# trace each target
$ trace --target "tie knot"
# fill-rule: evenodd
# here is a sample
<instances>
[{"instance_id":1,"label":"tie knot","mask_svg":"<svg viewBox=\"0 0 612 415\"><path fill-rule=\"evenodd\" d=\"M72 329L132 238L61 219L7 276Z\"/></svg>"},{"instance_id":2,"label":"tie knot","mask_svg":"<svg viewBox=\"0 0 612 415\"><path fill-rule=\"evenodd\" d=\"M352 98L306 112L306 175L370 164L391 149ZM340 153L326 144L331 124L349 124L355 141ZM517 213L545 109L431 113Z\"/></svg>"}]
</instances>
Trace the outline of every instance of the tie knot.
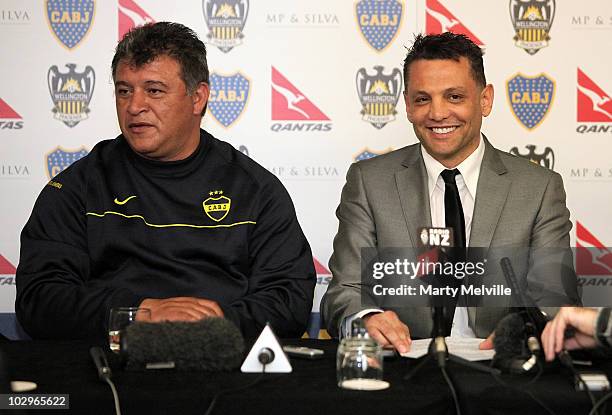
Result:
<instances>
[{"instance_id":1,"label":"tie knot","mask_svg":"<svg viewBox=\"0 0 612 415\"><path fill-rule=\"evenodd\" d=\"M457 168L452 170L446 169L441 172L441 175L445 183L445 184L449 184L456 185L455 178L455 176L460 174L460 173Z\"/></svg>"}]
</instances>

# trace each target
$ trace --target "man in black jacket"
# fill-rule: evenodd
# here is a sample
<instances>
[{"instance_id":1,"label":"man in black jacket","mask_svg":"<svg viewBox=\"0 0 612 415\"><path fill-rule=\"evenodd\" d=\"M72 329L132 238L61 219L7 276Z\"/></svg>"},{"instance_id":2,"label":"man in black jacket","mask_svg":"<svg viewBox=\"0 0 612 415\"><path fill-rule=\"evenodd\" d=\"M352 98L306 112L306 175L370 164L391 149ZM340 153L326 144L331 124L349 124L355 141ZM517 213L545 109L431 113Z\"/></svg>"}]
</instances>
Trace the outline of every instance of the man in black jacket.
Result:
<instances>
[{"instance_id":1,"label":"man in black jacket","mask_svg":"<svg viewBox=\"0 0 612 415\"><path fill-rule=\"evenodd\" d=\"M21 254L17 274L16 313L21 324L33 338L104 338L110 308L121 306L138 306L150 309L152 321L193 321L209 317L224 317L235 323L246 336L256 335L268 321L279 336L299 336L304 331L312 304L315 275L311 251L298 222L290 196L276 177L228 144L218 140L199 128L209 95L208 74L205 46L190 29L178 24L162 22L134 29L118 44L112 65L118 119L122 135L96 144L91 153L51 180L41 193L21 237Z\"/></svg>"}]
</instances>

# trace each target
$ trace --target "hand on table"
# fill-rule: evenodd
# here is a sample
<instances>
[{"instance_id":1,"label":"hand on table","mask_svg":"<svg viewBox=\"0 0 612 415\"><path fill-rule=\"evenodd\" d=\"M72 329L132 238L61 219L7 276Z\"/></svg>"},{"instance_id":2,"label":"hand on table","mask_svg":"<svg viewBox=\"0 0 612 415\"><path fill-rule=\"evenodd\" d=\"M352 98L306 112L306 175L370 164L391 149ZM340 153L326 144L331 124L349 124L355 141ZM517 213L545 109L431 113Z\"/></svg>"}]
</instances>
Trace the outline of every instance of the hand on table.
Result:
<instances>
[{"instance_id":1,"label":"hand on table","mask_svg":"<svg viewBox=\"0 0 612 415\"><path fill-rule=\"evenodd\" d=\"M591 348L596 346L596 341L594 337L595 322L598 313L595 309L579 307L561 307L553 320L549 321L542 333L541 339L547 361L553 361L556 354L562 351L563 349L570 350L581 348ZM572 327L576 329L575 336L565 339L565 331L567 327Z\"/></svg>"},{"instance_id":2,"label":"hand on table","mask_svg":"<svg viewBox=\"0 0 612 415\"><path fill-rule=\"evenodd\" d=\"M164 299L153 299L149 298L142 301L139 307L143 308L147 308L151 310L151 321L155 322L168 321L197 321L209 317L225 317L217 302L205 299L192 297L173 297Z\"/></svg>"},{"instance_id":3,"label":"hand on table","mask_svg":"<svg viewBox=\"0 0 612 415\"><path fill-rule=\"evenodd\" d=\"M400 353L404 353L410 350L411 341L409 329L398 317L396 313L392 311L385 311L385 312L369 314L363 317L368 334L383 347L391 345Z\"/></svg>"}]
</instances>

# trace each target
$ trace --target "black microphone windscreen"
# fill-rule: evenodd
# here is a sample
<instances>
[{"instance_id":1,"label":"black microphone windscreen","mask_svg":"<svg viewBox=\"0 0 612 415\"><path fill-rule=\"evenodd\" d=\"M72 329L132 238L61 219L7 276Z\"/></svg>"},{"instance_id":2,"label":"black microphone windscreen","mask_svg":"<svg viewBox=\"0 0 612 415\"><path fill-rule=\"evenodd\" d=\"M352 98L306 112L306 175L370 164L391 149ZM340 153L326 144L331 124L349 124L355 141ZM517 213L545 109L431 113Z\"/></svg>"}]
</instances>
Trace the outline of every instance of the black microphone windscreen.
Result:
<instances>
[{"instance_id":1,"label":"black microphone windscreen","mask_svg":"<svg viewBox=\"0 0 612 415\"><path fill-rule=\"evenodd\" d=\"M164 322L156 323L138 322L128 326L125 333L122 337L121 353L126 357L126 369L131 370L139 370L143 368L149 363L158 363L173 362L176 370L228 371L237 367L242 363L244 348L244 341L240 332L236 326L228 320L223 318L207 318L196 322Z\"/></svg>"},{"instance_id":2,"label":"black microphone windscreen","mask_svg":"<svg viewBox=\"0 0 612 415\"><path fill-rule=\"evenodd\" d=\"M496 353L496 357L514 357L524 355L525 331L525 324L523 318L517 313L510 313L499 322L495 330L495 336L493 340L494 349Z\"/></svg>"}]
</instances>

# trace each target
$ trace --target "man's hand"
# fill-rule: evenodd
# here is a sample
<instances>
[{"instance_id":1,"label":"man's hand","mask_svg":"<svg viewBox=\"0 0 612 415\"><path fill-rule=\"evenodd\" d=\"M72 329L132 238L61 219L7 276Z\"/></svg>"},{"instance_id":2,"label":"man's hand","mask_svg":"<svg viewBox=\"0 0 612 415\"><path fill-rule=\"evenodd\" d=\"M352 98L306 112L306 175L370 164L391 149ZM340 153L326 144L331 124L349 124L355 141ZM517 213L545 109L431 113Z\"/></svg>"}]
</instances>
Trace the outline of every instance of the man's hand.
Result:
<instances>
[{"instance_id":1,"label":"man's hand","mask_svg":"<svg viewBox=\"0 0 612 415\"><path fill-rule=\"evenodd\" d=\"M495 337L495 332L493 331L488 337L479 344L479 349L482 350L490 350L494 348L493 341Z\"/></svg>"},{"instance_id":2,"label":"man's hand","mask_svg":"<svg viewBox=\"0 0 612 415\"><path fill-rule=\"evenodd\" d=\"M392 345L400 353L404 353L410 350L411 339L408 327L400 321L396 313L392 311L384 311L386 312L369 314L363 317L366 328L370 336L382 346Z\"/></svg>"},{"instance_id":3,"label":"man's hand","mask_svg":"<svg viewBox=\"0 0 612 415\"><path fill-rule=\"evenodd\" d=\"M589 308L577 307L561 307L553 320L548 322L542 334L542 343L545 353L546 360L550 361L554 360L556 354L562 351L562 349L571 350L581 348L591 348L596 346L596 342L594 338L594 334L595 321L597 317L597 310ZM565 331L567 327L572 327L576 329L575 335L571 338L565 339Z\"/></svg>"},{"instance_id":4,"label":"man's hand","mask_svg":"<svg viewBox=\"0 0 612 415\"><path fill-rule=\"evenodd\" d=\"M174 297L165 299L144 299L138 307L151 309L151 321L155 322L168 321L197 321L209 317L224 317L223 311L215 301L192 297Z\"/></svg>"}]
</instances>

